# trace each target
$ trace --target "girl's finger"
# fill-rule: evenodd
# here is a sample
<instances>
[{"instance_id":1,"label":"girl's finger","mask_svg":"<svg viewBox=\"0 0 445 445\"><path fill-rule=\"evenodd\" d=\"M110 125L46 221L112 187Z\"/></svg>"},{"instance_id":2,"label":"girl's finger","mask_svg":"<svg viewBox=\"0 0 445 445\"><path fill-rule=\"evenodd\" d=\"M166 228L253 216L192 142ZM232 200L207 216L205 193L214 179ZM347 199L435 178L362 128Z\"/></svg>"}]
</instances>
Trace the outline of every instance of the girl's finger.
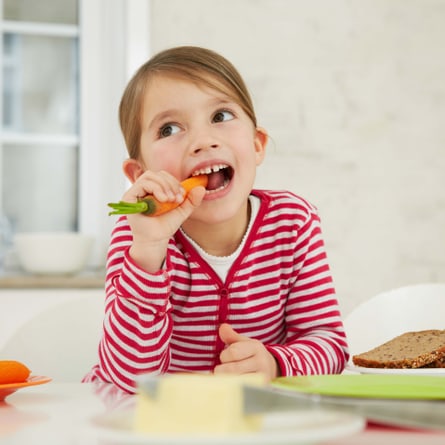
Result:
<instances>
[{"instance_id":1,"label":"girl's finger","mask_svg":"<svg viewBox=\"0 0 445 445\"><path fill-rule=\"evenodd\" d=\"M181 202L183 198L183 190L178 180L171 175L164 171L156 172L146 171L135 181L128 191L124 194L123 199L128 202L134 202L148 195L154 195L160 202L171 201L176 201Z\"/></svg>"}]
</instances>

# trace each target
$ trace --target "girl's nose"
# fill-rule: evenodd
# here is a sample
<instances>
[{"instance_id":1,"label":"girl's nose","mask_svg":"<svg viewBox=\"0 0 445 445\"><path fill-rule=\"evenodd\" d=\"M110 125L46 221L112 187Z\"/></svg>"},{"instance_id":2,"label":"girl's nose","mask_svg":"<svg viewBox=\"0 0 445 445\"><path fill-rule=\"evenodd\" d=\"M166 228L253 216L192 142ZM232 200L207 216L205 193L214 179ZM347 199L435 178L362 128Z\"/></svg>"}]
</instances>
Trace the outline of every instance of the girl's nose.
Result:
<instances>
[{"instance_id":1,"label":"girl's nose","mask_svg":"<svg viewBox=\"0 0 445 445\"><path fill-rule=\"evenodd\" d=\"M202 134L196 136L191 143L191 151L195 154L197 154L203 151L211 149L215 149L219 147L219 142L213 137L209 134Z\"/></svg>"},{"instance_id":2,"label":"girl's nose","mask_svg":"<svg viewBox=\"0 0 445 445\"><path fill-rule=\"evenodd\" d=\"M201 145L194 147L193 152L196 154L204 150L209 149L213 149L218 148L219 145L215 143L211 143L213 144L205 145Z\"/></svg>"}]
</instances>

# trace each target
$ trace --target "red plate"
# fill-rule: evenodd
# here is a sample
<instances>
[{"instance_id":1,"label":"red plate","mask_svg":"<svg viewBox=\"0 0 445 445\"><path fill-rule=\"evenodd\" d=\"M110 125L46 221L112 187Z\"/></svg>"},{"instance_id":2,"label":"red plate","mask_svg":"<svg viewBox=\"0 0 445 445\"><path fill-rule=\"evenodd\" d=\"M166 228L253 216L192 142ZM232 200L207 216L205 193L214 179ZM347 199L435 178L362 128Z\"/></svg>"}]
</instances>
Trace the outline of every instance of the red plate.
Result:
<instances>
[{"instance_id":1,"label":"red plate","mask_svg":"<svg viewBox=\"0 0 445 445\"><path fill-rule=\"evenodd\" d=\"M0 384L0 402L4 401L6 397L21 388L26 387L47 383L51 381L52 379L48 377L42 376L30 376L25 382L17 383Z\"/></svg>"}]
</instances>

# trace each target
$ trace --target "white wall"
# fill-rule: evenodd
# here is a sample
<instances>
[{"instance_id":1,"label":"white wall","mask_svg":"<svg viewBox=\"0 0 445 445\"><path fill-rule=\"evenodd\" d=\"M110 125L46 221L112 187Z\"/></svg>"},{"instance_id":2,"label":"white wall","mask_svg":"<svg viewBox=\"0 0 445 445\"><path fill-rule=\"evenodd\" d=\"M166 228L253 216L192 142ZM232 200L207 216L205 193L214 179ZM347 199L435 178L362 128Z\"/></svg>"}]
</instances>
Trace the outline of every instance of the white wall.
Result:
<instances>
[{"instance_id":1,"label":"white wall","mask_svg":"<svg viewBox=\"0 0 445 445\"><path fill-rule=\"evenodd\" d=\"M260 124L267 128L272 138L265 164L259 169L257 185L261 187L290 189L312 201L319 209L322 219L325 239L340 302L345 313L377 292L412 283L445 281L445 25L445 0L152 0L150 45L154 52L173 45L196 44L217 50L234 62L244 76L252 92Z\"/></svg>"}]
</instances>

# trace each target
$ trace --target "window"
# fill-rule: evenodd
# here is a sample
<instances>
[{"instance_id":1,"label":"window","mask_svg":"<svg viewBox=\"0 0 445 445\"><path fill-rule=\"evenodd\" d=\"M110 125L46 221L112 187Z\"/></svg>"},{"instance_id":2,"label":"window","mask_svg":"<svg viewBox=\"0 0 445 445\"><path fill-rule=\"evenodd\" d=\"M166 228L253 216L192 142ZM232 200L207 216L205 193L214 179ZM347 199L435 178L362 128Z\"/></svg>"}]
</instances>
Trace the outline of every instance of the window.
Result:
<instances>
[{"instance_id":1,"label":"window","mask_svg":"<svg viewBox=\"0 0 445 445\"><path fill-rule=\"evenodd\" d=\"M109 237L112 221L107 215L106 203L120 198L126 184L121 171L121 163L126 155L117 120L118 105L124 86L132 72L148 55L148 34L149 0L3 0L1 28L2 95L1 118L2 125L0 153L0 213L7 217L15 232L73 230L93 234L96 239L96 262L100 262Z\"/></svg>"},{"instance_id":2,"label":"window","mask_svg":"<svg viewBox=\"0 0 445 445\"><path fill-rule=\"evenodd\" d=\"M76 0L66 0L62 2L47 0L42 4L26 0L3 0L2 40L3 52L2 155L2 210L17 231L78 230L77 207L79 140L78 110L79 106L79 65L78 42L79 30Z\"/></svg>"}]
</instances>

